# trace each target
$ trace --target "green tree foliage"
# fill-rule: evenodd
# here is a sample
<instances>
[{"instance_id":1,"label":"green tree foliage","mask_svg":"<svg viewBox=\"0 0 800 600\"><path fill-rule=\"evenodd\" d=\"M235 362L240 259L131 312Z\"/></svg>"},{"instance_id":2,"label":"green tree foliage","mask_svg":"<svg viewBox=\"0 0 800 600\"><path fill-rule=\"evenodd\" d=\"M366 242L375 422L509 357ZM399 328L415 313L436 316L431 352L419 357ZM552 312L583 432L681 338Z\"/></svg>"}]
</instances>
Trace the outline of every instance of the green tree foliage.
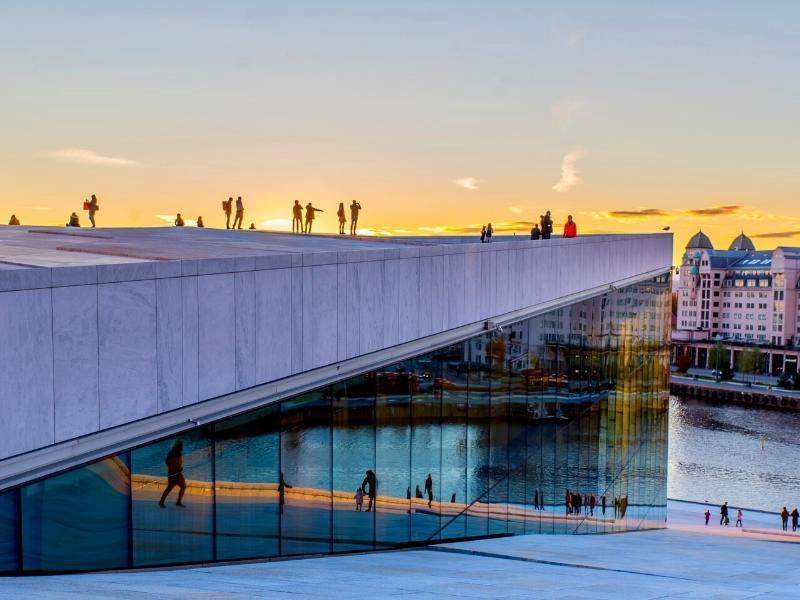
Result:
<instances>
[{"instance_id":1,"label":"green tree foliage","mask_svg":"<svg viewBox=\"0 0 800 600\"><path fill-rule=\"evenodd\" d=\"M737 363L737 370L746 375L760 372L763 360L761 351L758 348L744 349L740 354Z\"/></svg>"}]
</instances>

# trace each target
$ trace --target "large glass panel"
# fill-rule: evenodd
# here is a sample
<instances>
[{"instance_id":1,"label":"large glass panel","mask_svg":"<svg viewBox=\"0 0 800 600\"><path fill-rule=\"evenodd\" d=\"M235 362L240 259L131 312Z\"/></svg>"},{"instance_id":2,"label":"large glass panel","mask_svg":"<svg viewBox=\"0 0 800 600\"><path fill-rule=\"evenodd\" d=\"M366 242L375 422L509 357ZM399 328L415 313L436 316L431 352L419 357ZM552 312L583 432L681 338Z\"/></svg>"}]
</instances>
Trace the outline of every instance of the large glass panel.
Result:
<instances>
[{"instance_id":1,"label":"large glass panel","mask_svg":"<svg viewBox=\"0 0 800 600\"><path fill-rule=\"evenodd\" d=\"M490 358L487 352L487 343L491 337L487 334L473 338L465 343L467 347L465 351L468 357L468 420L467 443L467 521L466 530L469 537L487 535L489 514L490 448L490 383L491 379Z\"/></svg>"},{"instance_id":2,"label":"large glass panel","mask_svg":"<svg viewBox=\"0 0 800 600\"><path fill-rule=\"evenodd\" d=\"M279 406L276 404L263 409L217 423L214 428L215 444L216 547L218 560L275 556L279 555L279 463L280 427Z\"/></svg>"},{"instance_id":3,"label":"large glass panel","mask_svg":"<svg viewBox=\"0 0 800 600\"><path fill-rule=\"evenodd\" d=\"M375 377L390 379L405 376L397 371L387 369L352 378L333 386L333 536L333 551L364 550L374 548L375 526L375 515L378 509L378 491L382 493L383 475L380 471L376 475L375 456Z\"/></svg>"},{"instance_id":4,"label":"large glass panel","mask_svg":"<svg viewBox=\"0 0 800 600\"><path fill-rule=\"evenodd\" d=\"M452 385L443 375L442 365L444 356L441 352L414 358L411 362L411 373L419 379L427 372L431 374L430 385L421 386L417 392L412 395L411 410L411 482L414 488L414 497L412 498L411 531L413 541L433 541L440 537L440 513L442 497L441 480L441 393L443 388Z\"/></svg>"},{"instance_id":5,"label":"large glass panel","mask_svg":"<svg viewBox=\"0 0 800 600\"><path fill-rule=\"evenodd\" d=\"M331 473L331 402L330 387L281 402L281 463L279 487L279 501L281 509L281 554L286 555L332 552Z\"/></svg>"},{"instance_id":6,"label":"large glass panel","mask_svg":"<svg viewBox=\"0 0 800 600\"><path fill-rule=\"evenodd\" d=\"M209 561L214 559L214 520L213 453L210 427L201 428L133 450L131 456L133 514L133 566Z\"/></svg>"},{"instance_id":7,"label":"large glass panel","mask_svg":"<svg viewBox=\"0 0 800 600\"><path fill-rule=\"evenodd\" d=\"M432 375L429 370L412 374L408 360L385 369L382 374L376 374L376 471L379 475L380 494L376 522L376 541L379 547L390 547L410 542L410 512L413 492L410 479L411 461L410 396L431 385Z\"/></svg>"},{"instance_id":8,"label":"large glass panel","mask_svg":"<svg viewBox=\"0 0 800 600\"><path fill-rule=\"evenodd\" d=\"M130 475L127 455L117 455L21 488L23 567L24 571L61 571L121 568L130 566L129 510L130 506Z\"/></svg>"},{"instance_id":9,"label":"large glass panel","mask_svg":"<svg viewBox=\"0 0 800 600\"><path fill-rule=\"evenodd\" d=\"M509 488L509 415L508 371L513 352L509 338L511 334L516 335L516 327L507 327L504 333L494 334L488 343L490 387L490 426L489 439L490 443L489 462L489 492L488 496L489 508L489 534L507 534Z\"/></svg>"},{"instance_id":10,"label":"large glass panel","mask_svg":"<svg viewBox=\"0 0 800 600\"><path fill-rule=\"evenodd\" d=\"M442 448L441 497L442 539L458 539L466 536L467 478L467 423L468 401L468 364L465 354L465 344L460 343L443 350L444 379L449 383L442 386L441 394L442 402Z\"/></svg>"},{"instance_id":11,"label":"large glass panel","mask_svg":"<svg viewBox=\"0 0 800 600\"><path fill-rule=\"evenodd\" d=\"M0 573L17 571L19 567L19 529L18 510L19 496L16 490L0 493Z\"/></svg>"}]
</instances>

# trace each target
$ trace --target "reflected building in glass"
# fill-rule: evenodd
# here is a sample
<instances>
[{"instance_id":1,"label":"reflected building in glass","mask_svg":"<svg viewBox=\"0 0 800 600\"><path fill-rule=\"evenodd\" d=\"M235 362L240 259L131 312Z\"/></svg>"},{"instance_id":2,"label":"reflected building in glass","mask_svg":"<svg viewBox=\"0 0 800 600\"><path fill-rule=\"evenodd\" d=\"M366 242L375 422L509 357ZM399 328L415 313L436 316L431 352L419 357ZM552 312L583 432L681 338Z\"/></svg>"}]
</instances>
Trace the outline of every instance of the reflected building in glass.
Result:
<instances>
[{"instance_id":1,"label":"reflected building in glass","mask_svg":"<svg viewBox=\"0 0 800 600\"><path fill-rule=\"evenodd\" d=\"M196 427L0 493L0 573L39 573L127 568L387 549L496 535L605 533L664 527L666 518L667 435L670 279L664 274L498 327L489 322L483 333L273 402L267 394L258 407Z\"/></svg>"}]
</instances>

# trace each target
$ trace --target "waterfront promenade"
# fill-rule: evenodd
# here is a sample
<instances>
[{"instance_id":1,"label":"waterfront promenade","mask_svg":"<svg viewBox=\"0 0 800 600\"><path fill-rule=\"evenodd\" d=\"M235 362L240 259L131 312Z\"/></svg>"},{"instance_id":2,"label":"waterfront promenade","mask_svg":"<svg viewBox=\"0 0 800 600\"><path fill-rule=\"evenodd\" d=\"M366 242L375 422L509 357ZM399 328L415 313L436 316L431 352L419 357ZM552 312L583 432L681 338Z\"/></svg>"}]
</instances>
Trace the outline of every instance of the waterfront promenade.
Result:
<instances>
[{"instance_id":1,"label":"waterfront promenade","mask_svg":"<svg viewBox=\"0 0 800 600\"><path fill-rule=\"evenodd\" d=\"M702 524L703 505L669 501L669 529L617 535L558 536L536 535L448 544L423 549L309 559L134 572L0 579L0 599L60 598L159 598L204 599L285 598L308 599L370 597L429 599L440 598L508 599L539 598L597 600L601 599L738 598L796 597L800 584L800 575L795 567L796 542L800 542L800 534L782 533L777 515L745 511L745 529L718 526L718 509L712 506L712 523L707 527Z\"/></svg>"}]
</instances>

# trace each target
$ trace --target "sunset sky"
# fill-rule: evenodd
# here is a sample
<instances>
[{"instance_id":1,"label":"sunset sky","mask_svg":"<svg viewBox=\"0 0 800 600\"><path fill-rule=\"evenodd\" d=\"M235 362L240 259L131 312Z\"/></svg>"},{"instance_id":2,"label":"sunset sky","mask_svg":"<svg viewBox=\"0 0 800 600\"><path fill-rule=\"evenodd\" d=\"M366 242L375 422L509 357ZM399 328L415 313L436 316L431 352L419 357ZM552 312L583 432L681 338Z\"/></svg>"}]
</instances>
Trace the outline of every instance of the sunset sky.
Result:
<instances>
[{"instance_id":1,"label":"sunset sky","mask_svg":"<svg viewBox=\"0 0 800 600\"><path fill-rule=\"evenodd\" d=\"M62 225L92 192L100 197L99 225L165 226L177 211L190 219L202 214L207 226L225 225L219 202L231 195L244 197L246 222L265 229L288 230L294 198L324 208L314 228L335 233L337 203L360 200L362 232L401 235L474 231L489 220L497 230L524 233L549 208L558 226L572 213L581 233L657 231L669 225L676 235L676 256L699 227L722 247L743 229L760 248L800 244L800 1L568 2L438 0L429 2L234 1L3 1L0 10L0 216L5 223L12 212L25 224Z\"/></svg>"}]
</instances>

